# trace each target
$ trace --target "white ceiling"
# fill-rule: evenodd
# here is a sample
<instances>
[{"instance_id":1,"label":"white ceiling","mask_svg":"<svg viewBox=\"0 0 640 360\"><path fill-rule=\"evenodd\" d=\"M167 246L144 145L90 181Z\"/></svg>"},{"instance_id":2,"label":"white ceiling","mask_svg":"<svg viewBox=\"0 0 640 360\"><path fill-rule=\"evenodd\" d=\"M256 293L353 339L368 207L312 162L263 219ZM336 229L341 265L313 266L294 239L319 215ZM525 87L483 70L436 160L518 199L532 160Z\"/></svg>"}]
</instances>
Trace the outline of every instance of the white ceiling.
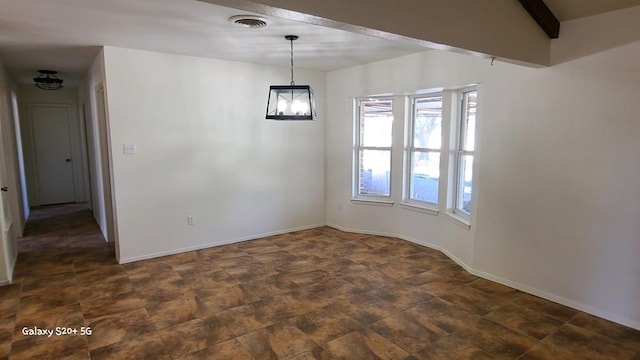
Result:
<instances>
[{"instance_id":1,"label":"white ceiling","mask_svg":"<svg viewBox=\"0 0 640 360\"><path fill-rule=\"evenodd\" d=\"M295 67L327 71L428 50L416 43L394 41L270 16L271 23L267 28L255 30L232 26L227 20L231 16L247 12L193 0L0 0L0 59L19 81L30 83L37 69L60 70L60 76L70 85L79 80L88 68L101 46L105 45L271 65L288 66L289 44L282 36L289 34L299 35L300 39L295 42ZM637 5L640 5L640 0L544 0L561 21Z\"/></svg>"},{"instance_id":2,"label":"white ceiling","mask_svg":"<svg viewBox=\"0 0 640 360\"><path fill-rule=\"evenodd\" d=\"M78 79L88 68L102 45L106 45L246 62L285 66L289 65L289 44L283 35L294 34L301 36L294 44L295 67L327 71L428 50L418 45L402 43L269 16L270 26L260 29L248 29L232 25L227 18L246 12L192 0L0 0L0 60L22 82L29 82L40 68L60 71L60 77L66 80Z\"/></svg>"},{"instance_id":3,"label":"white ceiling","mask_svg":"<svg viewBox=\"0 0 640 360\"><path fill-rule=\"evenodd\" d=\"M544 1L560 22L599 14L640 5L640 0L544 0Z\"/></svg>"}]
</instances>

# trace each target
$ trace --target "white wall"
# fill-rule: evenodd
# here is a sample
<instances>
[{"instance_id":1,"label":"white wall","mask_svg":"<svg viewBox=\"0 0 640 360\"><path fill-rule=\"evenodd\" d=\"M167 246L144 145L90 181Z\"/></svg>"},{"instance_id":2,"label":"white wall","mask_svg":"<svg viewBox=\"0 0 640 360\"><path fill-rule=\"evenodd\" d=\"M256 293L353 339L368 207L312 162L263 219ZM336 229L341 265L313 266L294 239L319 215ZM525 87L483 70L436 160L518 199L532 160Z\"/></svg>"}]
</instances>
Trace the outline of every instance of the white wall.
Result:
<instances>
[{"instance_id":1,"label":"white wall","mask_svg":"<svg viewBox=\"0 0 640 360\"><path fill-rule=\"evenodd\" d=\"M264 120L269 84L288 84L289 72L288 67L273 67L143 51L104 47L114 192L120 257L120 263L271 234L325 224L324 191L324 113L325 75L319 72L297 70L295 76L297 84L307 83L314 87L319 114L318 121L282 122ZM123 144L136 144L136 155L123 155ZM187 226L187 215L195 216L195 225Z\"/></svg>"},{"instance_id":2,"label":"white wall","mask_svg":"<svg viewBox=\"0 0 640 360\"><path fill-rule=\"evenodd\" d=\"M21 130L25 168L26 172L29 204L34 207L40 204L37 196L36 169L36 161L34 152L33 135L31 127L30 112L30 106L47 104L64 105L69 106L69 130L74 182L75 202L82 202L87 201L86 195L87 177L83 154L85 150L83 146L84 129L80 119L79 112L78 89L74 87L64 87L59 90L53 91L41 90L32 85L22 85L18 85L18 99L21 117Z\"/></svg>"},{"instance_id":3,"label":"white wall","mask_svg":"<svg viewBox=\"0 0 640 360\"><path fill-rule=\"evenodd\" d=\"M487 60L457 54L434 51L332 72L327 75L327 221L331 225L346 229L394 235L441 249L474 273L636 328L640 328L640 227L640 192L637 187L640 176L640 113L639 42L627 45L544 69L532 69L498 62L492 67ZM354 204L350 202L351 193L353 97L383 93L408 94L421 89L461 85L479 82L479 98L474 206L471 230L467 231L448 219L442 212L437 216L407 210L399 206L401 186L401 167L395 166L394 206L386 207Z\"/></svg>"}]
</instances>

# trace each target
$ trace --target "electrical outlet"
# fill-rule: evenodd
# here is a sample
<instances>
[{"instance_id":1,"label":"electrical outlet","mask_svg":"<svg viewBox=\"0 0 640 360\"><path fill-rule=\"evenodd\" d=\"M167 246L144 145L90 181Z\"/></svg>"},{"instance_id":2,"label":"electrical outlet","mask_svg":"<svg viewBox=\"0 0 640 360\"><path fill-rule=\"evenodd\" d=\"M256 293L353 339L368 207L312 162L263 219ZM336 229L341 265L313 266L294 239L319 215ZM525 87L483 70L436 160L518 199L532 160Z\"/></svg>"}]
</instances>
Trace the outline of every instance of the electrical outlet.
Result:
<instances>
[{"instance_id":1,"label":"electrical outlet","mask_svg":"<svg viewBox=\"0 0 640 360\"><path fill-rule=\"evenodd\" d=\"M194 216L190 215L188 215L187 218L187 225L195 225L195 221Z\"/></svg>"},{"instance_id":2,"label":"electrical outlet","mask_svg":"<svg viewBox=\"0 0 640 360\"><path fill-rule=\"evenodd\" d=\"M137 151L136 146L135 144L124 144L123 147L123 153L128 155L135 154L136 154Z\"/></svg>"}]
</instances>

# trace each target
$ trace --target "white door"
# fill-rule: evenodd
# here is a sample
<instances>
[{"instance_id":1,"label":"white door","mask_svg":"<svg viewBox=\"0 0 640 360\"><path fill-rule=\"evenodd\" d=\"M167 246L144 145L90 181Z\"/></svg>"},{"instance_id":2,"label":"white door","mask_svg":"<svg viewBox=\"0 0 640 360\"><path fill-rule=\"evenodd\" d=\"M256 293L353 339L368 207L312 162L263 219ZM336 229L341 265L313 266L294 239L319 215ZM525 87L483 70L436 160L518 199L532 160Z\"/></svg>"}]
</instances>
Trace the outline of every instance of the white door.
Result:
<instances>
[{"instance_id":1,"label":"white door","mask_svg":"<svg viewBox=\"0 0 640 360\"><path fill-rule=\"evenodd\" d=\"M40 205L75 202L73 167L71 155L71 147L69 129L69 107L52 105L32 105L30 109L30 117L33 135L36 177L37 198Z\"/></svg>"}]
</instances>

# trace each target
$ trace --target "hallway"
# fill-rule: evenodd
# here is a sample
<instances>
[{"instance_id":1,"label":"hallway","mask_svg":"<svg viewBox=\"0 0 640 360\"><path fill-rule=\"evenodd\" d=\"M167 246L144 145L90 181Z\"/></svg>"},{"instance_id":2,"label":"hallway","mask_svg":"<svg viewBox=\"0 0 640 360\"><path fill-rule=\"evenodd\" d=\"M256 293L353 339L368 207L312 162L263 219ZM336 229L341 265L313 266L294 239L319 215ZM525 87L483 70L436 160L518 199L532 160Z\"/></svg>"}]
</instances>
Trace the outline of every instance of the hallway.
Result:
<instances>
[{"instance_id":1,"label":"hallway","mask_svg":"<svg viewBox=\"0 0 640 360\"><path fill-rule=\"evenodd\" d=\"M80 328L85 325L80 299L92 296L108 296L109 292L101 291L92 286L101 280L105 269L117 265L112 244L106 243L86 203L44 206L32 209L23 237L18 240L19 254L14 273L14 281L12 285L0 288L0 359L10 354L10 359L88 359L87 341L84 336L26 336L22 334L22 327L54 329L58 327Z\"/></svg>"}]
</instances>

